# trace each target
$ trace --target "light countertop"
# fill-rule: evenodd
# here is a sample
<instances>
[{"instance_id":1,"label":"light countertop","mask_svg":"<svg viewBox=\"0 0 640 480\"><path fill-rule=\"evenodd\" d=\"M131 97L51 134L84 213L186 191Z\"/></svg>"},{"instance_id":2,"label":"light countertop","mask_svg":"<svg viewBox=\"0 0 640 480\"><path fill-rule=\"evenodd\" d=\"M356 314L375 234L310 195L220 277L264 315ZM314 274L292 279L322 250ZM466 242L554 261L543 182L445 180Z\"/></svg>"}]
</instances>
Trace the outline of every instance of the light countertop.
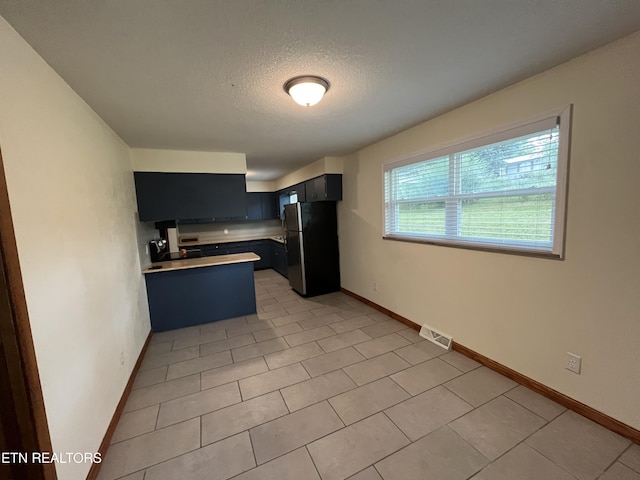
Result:
<instances>
[{"instance_id":1,"label":"light countertop","mask_svg":"<svg viewBox=\"0 0 640 480\"><path fill-rule=\"evenodd\" d=\"M232 254L215 256L192 258L173 260L161 262L157 262L142 271L143 274L161 273L163 272L194 268L209 267L238 263L253 262L260 260L260 257L254 253L240 253L236 254Z\"/></svg>"},{"instance_id":2,"label":"light countertop","mask_svg":"<svg viewBox=\"0 0 640 480\"><path fill-rule=\"evenodd\" d=\"M259 236L249 236L243 237L223 238L215 240L210 239L206 240L200 240L192 242L179 241L179 248L185 248L198 246L205 245L220 244L238 242L261 240L272 240L280 243L284 243L284 240L282 236L264 235ZM187 238L191 237L188 235L181 235L181 237ZM197 235L193 235L193 237L197 237Z\"/></svg>"}]
</instances>

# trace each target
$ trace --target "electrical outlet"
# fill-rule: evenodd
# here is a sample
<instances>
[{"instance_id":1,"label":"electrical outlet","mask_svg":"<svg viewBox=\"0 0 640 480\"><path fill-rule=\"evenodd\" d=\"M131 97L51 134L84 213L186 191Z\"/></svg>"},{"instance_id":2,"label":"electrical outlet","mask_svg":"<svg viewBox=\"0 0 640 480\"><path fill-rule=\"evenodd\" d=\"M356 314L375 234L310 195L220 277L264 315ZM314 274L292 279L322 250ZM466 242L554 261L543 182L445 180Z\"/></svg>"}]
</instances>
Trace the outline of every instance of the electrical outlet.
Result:
<instances>
[{"instance_id":1,"label":"electrical outlet","mask_svg":"<svg viewBox=\"0 0 640 480\"><path fill-rule=\"evenodd\" d=\"M378 291L379 287L379 286L377 282L373 282L373 289L376 293Z\"/></svg>"},{"instance_id":2,"label":"electrical outlet","mask_svg":"<svg viewBox=\"0 0 640 480\"><path fill-rule=\"evenodd\" d=\"M582 358L580 356L567 352L566 363L566 369L573 372L577 374L581 374L581 362Z\"/></svg>"},{"instance_id":3,"label":"electrical outlet","mask_svg":"<svg viewBox=\"0 0 640 480\"><path fill-rule=\"evenodd\" d=\"M124 365L125 361L124 351L123 353L121 350L119 358L120 364L120 365Z\"/></svg>"},{"instance_id":4,"label":"electrical outlet","mask_svg":"<svg viewBox=\"0 0 640 480\"><path fill-rule=\"evenodd\" d=\"M149 249L149 245L145 245L145 254L148 256L150 253Z\"/></svg>"}]
</instances>

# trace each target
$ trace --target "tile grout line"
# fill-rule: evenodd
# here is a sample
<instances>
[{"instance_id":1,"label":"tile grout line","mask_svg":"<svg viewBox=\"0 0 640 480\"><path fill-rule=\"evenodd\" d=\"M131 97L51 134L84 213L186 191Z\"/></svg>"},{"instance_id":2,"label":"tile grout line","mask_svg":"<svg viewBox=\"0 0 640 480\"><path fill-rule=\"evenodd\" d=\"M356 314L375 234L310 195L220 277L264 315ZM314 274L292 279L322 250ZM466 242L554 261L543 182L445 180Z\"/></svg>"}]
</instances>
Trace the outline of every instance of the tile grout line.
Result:
<instances>
[{"instance_id":1,"label":"tile grout line","mask_svg":"<svg viewBox=\"0 0 640 480\"><path fill-rule=\"evenodd\" d=\"M550 458L543 452L539 450L533 445L526 442L531 436L544 428L553 421L549 421L547 424L541 427L535 432L528 436L516 445L523 444L530 448L561 470L571 476L577 478L574 474L563 467ZM512 449L516 447L514 446ZM556 417L557 418L560 416Z\"/></svg>"},{"instance_id":2,"label":"tile grout line","mask_svg":"<svg viewBox=\"0 0 640 480\"><path fill-rule=\"evenodd\" d=\"M247 429L246 432L249 438L252 453L255 467L254 465L253 469L248 470L246 471L250 471L256 468L258 468L259 464L258 464L256 455L255 454L255 449L253 443L253 438L250 431L252 429ZM241 432L239 433L245 433L243 432L245 431ZM245 472L240 472L243 473Z\"/></svg>"},{"instance_id":3,"label":"tile grout line","mask_svg":"<svg viewBox=\"0 0 640 480\"><path fill-rule=\"evenodd\" d=\"M561 408L565 409L557 415L553 419L548 420L525 405L522 404L516 400L510 397L506 396L506 394L515 390L520 387L528 388L522 385L518 384L517 385L501 394L510 400L514 402L523 408L536 415L544 420L548 423L550 423L568 410L564 407ZM551 402L556 403L551 400ZM454 393L456 392L451 392Z\"/></svg>"},{"instance_id":4,"label":"tile grout line","mask_svg":"<svg viewBox=\"0 0 640 480\"><path fill-rule=\"evenodd\" d=\"M639 446L640 446L640 445L635 443L636 442L631 442L631 444L626 448L621 453L617 458L616 461L617 461L624 465L631 470L636 473L640 474L640 465L638 470L632 466L628 465L619 459L628 451L630 450L635 446L633 445Z\"/></svg>"},{"instance_id":5,"label":"tile grout line","mask_svg":"<svg viewBox=\"0 0 640 480\"><path fill-rule=\"evenodd\" d=\"M391 375L388 376L388 378L395 383L395 384L409 395L409 399L415 398L416 396L420 395L425 392L437 387L438 386L443 384L441 384L437 385L431 388L419 393L415 395L413 395L401 386L395 379L391 378ZM399 373L401 372L397 372L395 373ZM404 371L408 369L403 370Z\"/></svg>"},{"instance_id":6,"label":"tile grout line","mask_svg":"<svg viewBox=\"0 0 640 480\"><path fill-rule=\"evenodd\" d=\"M200 449L202 447L196 447L196 448L189 450L178 455L173 456L162 460L158 462L148 465L139 470L132 472L128 472L123 475L119 477L115 477L115 480L121 479L133 474L139 472L143 470L145 471L145 476L148 469L161 464L180 457L194 452ZM168 428L178 424L176 424L166 427L159 429ZM194 419L192 418L184 421L190 421ZM199 435L201 435L200 428L199 429ZM158 431L157 429L153 432ZM183 423L182 421L178 423ZM152 431L148 433L153 433Z\"/></svg>"},{"instance_id":7,"label":"tile grout line","mask_svg":"<svg viewBox=\"0 0 640 480\"><path fill-rule=\"evenodd\" d=\"M338 370L343 370L344 373L348 376L348 375L343 369L350 366L355 365L357 365L373 359L379 357L388 353L395 353L395 350L391 350L392 351L385 352L375 356L369 358L365 358L365 359L359 362L345 366L346 367L340 367L334 370L329 371L317 376L318 377L312 377L309 373L308 371L302 363L304 360L292 363L292 364L285 365L272 370L273 369L269 369L268 371L272 371L277 370L280 368L282 368L293 365L296 363L300 363L303 368L304 368L306 372L310 377L310 379L311 379L319 377L328 373L331 373ZM267 372L263 372L251 375L247 377L246 377L222 384L211 387L207 389L202 389L201 384L201 378L203 373L221 368L227 367L233 365L237 364L235 362L231 364L224 365L200 372L196 372L192 374L184 375L184 376L169 380L168 381L178 380L178 379L197 374L201 375L199 381L200 385L200 391L208 390L212 388L215 388L235 382L239 382L239 380L251 378L258 375L265 373L269 373ZM421 365L421 364L439 357L433 357L435 358L428 359L424 361L414 365L411 365L402 370L397 371L399 372L394 372L395 375L395 373L399 373L408 369L416 366ZM161 403L165 403L168 401L176 400L192 394L198 392L194 392L187 394L168 400L164 401L166 402L161 402L156 405L160 405ZM264 355L261 356L258 356L243 360L241 361L246 361L261 357L266 364L266 360L264 359ZM382 378L384 377L381 377L377 379L362 385L358 385L353 388L358 388L362 386L366 385ZM139 410L144 408L148 408L150 406L155 405L157 404L151 404L153 405L148 405L131 411L131 412ZM333 353L337 351L346 349L354 346L352 345L340 349L332 352L327 352L329 353ZM168 365L164 365L168 367L174 364L181 363L183 362L177 362ZM310 341L312 342L307 342L306 344L302 344L300 345L304 345L315 342L316 341ZM320 356L315 356L317 357L311 357L308 359L304 359L308 360L312 358L317 358ZM220 352L216 352L215 354L211 354L214 355L219 353L223 353L224 351ZM468 372L461 372L461 376ZM160 384L161 383L155 385L151 385L148 387L152 387ZM400 347L396 350L406 347L407 346L402 346L404 347ZM390 374L386 376L390 378ZM408 391L407 393L413 397ZM277 352L269 352L272 353L279 353ZM301 381L302 382L296 382L295 384L303 382ZM306 379L302 381L310 380ZM147 388L145 387L139 387L142 388ZM294 347L289 347L292 348L296 348ZM227 351L231 351L229 350L224 350ZM455 367L457 370L460 370ZM402 388L399 384L400 388ZM265 393L269 393L271 392L267 392ZM419 393L423 393L425 392L421 392ZM326 337L329 338L331 337ZM411 345L406 345L409 346ZM280 350L283 351L285 350ZM325 355L327 354L326 352ZM194 359L189 359L192 360ZM268 363L267 366L268 368ZM459 377L454 377L457 378ZM436 387L431 387L434 388Z\"/></svg>"},{"instance_id":8,"label":"tile grout line","mask_svg":"<svg viewBox=\"0 0 640 480\"><path fill-rule=\"evenodd\" d=\"M400 356L397 352L399 349L414 345L419 342L414 342L410 339L403 336L398 333L399 331L384 333L386 334L370 339L373 340L387 335L396 334L410 342L410 344L369 357L355 363L334 369L328 371L314 377L312 377L303 363L304 361L313 359L323 355L327 355L334 352L355 346L371 340L364 340L360 342L346 346L342 348L328 352L319 344L317 342L325 338L329 339L350 332L357 330L361 330L364 327L359 327L359 328L340 333L336 332L334 328L332 328L332 323L313 328L320 328L327 325L335 334L321 339L315 340L291 347L284 337L289 334L286 334L271 338L273 339L278 338L282 338L289 347L291 349L303 345L307 345L311 343L316 343L324 353L320 355L288 364L272 369L267 362L265 357L270 354L285 351L288 349L271 352L254 357L252 358L260 358L267 368L266 372L255 373L251 375L229 382L209 388L214 388L236 382L241 400L233 404L222 407L211 412L206 412L206 414L218 411L225 408L245 402L242 395L242 392L239 387L240 380L247 379L282 368L293 365L298 364L302 366L303 370L309 378L304 379L287 386L276 389L269 392L265 392L257 397L252 397L252 399L278 391L279 397L284 404L287 412L290 412L284 414L284 417L292 413L288 405L284 399L282 392L283 389L292 386L297 385L306 381L310 381L316 378L335 372L339 371L352 381L355 385L344 392L341 392L331 397L326 398L304 406L303 408L307 408L325 401L329 404L332 410L340 420L343 426L337 430L305 444L303 445L306 449L307 453L311 459L318 474L319 472L314 460L311 456L308 447L310 444L327 436L338 432L367 419L379 413L383 413L397 429L402 433L404 437L407 437L407 433L406 435L387 414L388 410L402 403L410 400L439 386L443 386L446 390L454 395L466 404L470 406L471 410L452 419L447 423L442 426L446 426L452 430L449 426L451 423L463 416L502 396L506 399L511 400L516 405L539 418L544 422L540 427L523 439L517 442L504 452L500 456L493 460L488 459L488 463L478 471L485 469L522 444L524 444L537 452L549 461L553 465L565 471L566 470L537 450L527 443L525 442L528 440L539 431L543 429L552 422L564 414L566 410L550 420L548 420L535 412L526 406L515 400L508 397L507 394L520 386L516 385L510 388L498 395L488 400L477 406L471 405L459 395L448 388L448 387L444 384L454 379L447 380L419 393L412 395L408 392L400 385L392 379L391 379L395 384L399 386L401 390L407 393L408 398L389 406L382 410L380 410L360 419L356 422L354 422L346 426L331 404L330 400L338 396L355 390L385 378L391 378L391 375L402 372L437 358L441 360L455 369L461 372L459 376L453 378L461 378L481 367L480 365L467 371L462 371L452 363L442 358L440 358L448 352L443 352L443 353L434 357L427 359L416 364L411 364L411 362L407 362L409 365L401 370L385 375L379 377L362 384L363 385L358 385L345 370L345 368L352 366L363 364L368 361L379 357L386 354L392 353L405 361L407 361L404 357ZM305 320L313 320L317 318L322 318L324 315L320 315L316 312L328 307L334 307L338 309L329 314L340 313L343 311L347 311L344 308L326 303L318 302L318 304L322 304L325 306L309 310L305 310L302 312L309 311L314 317L307 319L296 320L293 322L277 326L271 326L264 329L265 330L276 328L291 324L295 324L299 328L303 331L296 333L302 333L313 329L306 330L299 324ZM223 350L223 352L228 351L232 356L233 363L228 365L224 365L200 372L196 372L198 375L199 391L209 390L202 388L203 384L203 379L202 375L203 373L230 366L237 365L241 362L236 363L233 357L233 349ZM375 471L379 473L375 465L389 456L394 454L398 451L409 446L414 443L416 443L409 439L409 444L388 455L387 456L377 460L366 467L362 471L368 469L370 465ZM604 468L603 474L622 457L622 455L632 447L634 443L632 443L622 450L615 459ZM179 362L170 363L154 368L159 368L166 367L164 374L165 379L164 382L160 382L160 384L167 382L166 378L168 377L168 371L171 365L179 364L193 359L183 360ZM177 400L187 395L178 397L155 404L153 404L159 406L156 415L156 432L157 430L157 424L159 417L160 410L163 404L167 402ZM200 449L203 445L203 418L204 414L198 416L200 420L199 424L200 440ZM264 465L273 461L302 447L298 447L292 450L261 464ZM259 343L256 337L256 332L263 330L257 330L249 332L255 341L253 344ZM387 319L371 319L377 322L370 326L374 327ZM460 437L466 444L470 445L476 451L478 450L466 440L454 431L458 437ZM252 450L254 457L254 464L257 466L253 468L258 468L257 462L255 456L255 452L253 448L253 443L251 443ZM204 344L198 344L198 358L202 358L201 346ZM171 340L171 351L179 351L177 350L173 350L173 348L177 339ZM144 408L147 408L153 405L148 405L131 411L126 413L134 412ZM415 441L418 441L434 432L429 432ZM213 444L226 439L233 435L229 436L211 443ZM251 442L254 442L250 435L250 429L245 430L249 434ZM371 312L361 315L370 318L369 316ZM176 425L185 421L190 421L187 419L172 425ZM284 418L281 416L268 421L275 420L279 418ZM221 352L217 352L207 355L214 355ZM145 468L143 475L146 476L146 470ZM191 452L187 452L180 455L185 455ZM350 319L345 319L341 321L348 321ZM340 320L333 323L341 323ZM486 458L480 451L479 453L485 458ZM277 296L277 292L272 295ZM149 385L149 387L153 387L155 385ZM621 462L619 462L623 465L628 466ZM339 304L337 298L335 301ZM355 349L357 353L360 350ZM270 339L266 339L265 341L272 340ZM248 322L246 318L244 322ZM184 377L176 377L178 379ZM263 282L267 284L270 282ZM357 308L357 304L356 306L352 308ZM265 320L270 322L272 320ZM168 461L169 459L163 461Z\"/></svg>"},{"instance_id":9,"label":"tile grout line","mask_svg":"<svg viewBox=\"0 0 640 480\"><path fill-rule=\"evenodd\" d=\"M490 459L480 452L483 456L489 460L488 464L476 473L474 475L488 467L506 455L520 445L524 443L527 447L531 448L548 460L554 465L558 467L575 479L575 476L537 450L532 446L526 443L525 441L552 422L541 417L517 402L504 395L519 386L517 385L501 394L476 407L465 400L443 384L441 385L473 408L471 410L455 418L443 425L448 427L462 439L475 448L472 444L463 437L455 430L448 425L453 422L474 411L492 401L502 396L509 400L510 400L531 413L542 419L545 423L524 438L519 441L493 460Z\"/></svg>"},{"instance_id":10,"label":"tile grout line","mask_svg":"<svg viewBox=\"0 0 640 480\"><path fill-rule=\"evenodd\" d=\"M155 431L159 430L158 426L158 422L160 417L160 411L162 403L162 402L158 404L158 406L156 416L154 424L154 428L153 431Z\"/></svg>"},{"instance_id":11,"label":"tile grout line","mask_svg":"<svg viewBox=\"0 0 640 480\"><path fill-rule=\"evenodd\" d=\"M469 446L484 458L487 459L487 464L478 471L474 473L474 475L481 471L485 468L493 463L493 461L481 452L476 447L463 437L455 430L448 426L450 422L438 428L438 430L445 427L452 431L459 439Z\"/></svg>"},{"instance_id":12,"label":"tile grout line","mask_svg":"<svg viewBox=\"0 0 640 480\"><path fill-rule=\"evenodd\" d=\"M319 479L322 479L322 477L314 459L309 450L308 447L309 444L305 444L302 448L304 448L312 463L315 469Z\"/></svg>"}]
</instances>

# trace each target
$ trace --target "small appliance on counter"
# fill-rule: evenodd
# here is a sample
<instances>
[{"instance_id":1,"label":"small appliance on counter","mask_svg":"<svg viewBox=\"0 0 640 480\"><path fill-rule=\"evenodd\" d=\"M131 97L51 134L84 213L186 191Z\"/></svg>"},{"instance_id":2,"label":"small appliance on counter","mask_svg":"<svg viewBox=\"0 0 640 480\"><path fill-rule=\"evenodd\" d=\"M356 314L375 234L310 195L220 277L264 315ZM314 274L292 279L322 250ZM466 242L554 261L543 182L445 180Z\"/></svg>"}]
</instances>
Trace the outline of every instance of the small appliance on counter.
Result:
<instances>
[{"instance_id":1,"label":"small appliance on counter","mask_svg":"<svg viewBox=\"0 0 640 480\"><path fill-rule=\"evenodd\" d=\"M152 262L156 262L174 260L178 260L188 258L198 258L203 256L201 249L182 249L176 252L170 252L167 241L168 240L162 239L152 240L149 244L149 248L150 258Z\"/></svg>"},{"instance_id":2,"label":"small appliance on counter","mask_svg":"<svg viewBox=\"0 0 640 480\"><path fill-rule=\"evenodd\" d=\"M162 239L157 239L149 242L149 250L150 258L152 262L156 262L164 260L168 252L168 245L166 240Z\"/></svg>"}]
</instances>

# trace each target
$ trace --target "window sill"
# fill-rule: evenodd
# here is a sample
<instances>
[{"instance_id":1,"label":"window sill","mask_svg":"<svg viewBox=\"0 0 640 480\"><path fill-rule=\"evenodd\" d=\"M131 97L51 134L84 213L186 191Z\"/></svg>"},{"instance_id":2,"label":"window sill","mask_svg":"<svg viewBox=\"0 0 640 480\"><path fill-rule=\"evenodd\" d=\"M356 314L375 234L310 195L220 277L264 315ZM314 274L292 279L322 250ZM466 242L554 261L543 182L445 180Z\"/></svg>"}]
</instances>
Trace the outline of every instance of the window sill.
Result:
<instances>
[{"instance_id":1,"label":"window sill","mask_svg":"<svg viewBox=\"0 0 640 480\"><path fill-rule=\"evenodd\" d=\"M563 261L565 257L560 255L549 252L544 252L522 249L515 247L497 247L463 243L449 241L416 237L382 236L382 240L396 241L408 243L416 243L442 247L446 247L494 253L541 258L551 260L558 260Z\"/></svg>"}]
</instances>

